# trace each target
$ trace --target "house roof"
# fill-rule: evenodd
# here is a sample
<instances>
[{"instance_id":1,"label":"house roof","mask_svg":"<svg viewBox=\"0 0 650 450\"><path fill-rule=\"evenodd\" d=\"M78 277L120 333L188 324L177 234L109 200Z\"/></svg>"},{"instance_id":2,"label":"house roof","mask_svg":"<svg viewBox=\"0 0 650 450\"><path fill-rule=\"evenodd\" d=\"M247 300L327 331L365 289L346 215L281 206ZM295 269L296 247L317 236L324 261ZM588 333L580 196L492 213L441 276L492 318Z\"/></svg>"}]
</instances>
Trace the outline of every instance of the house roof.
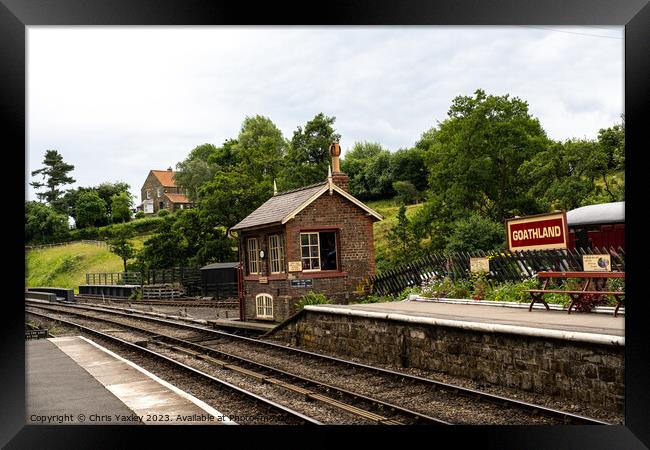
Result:
<instances>
[{"instance_id":1,"label":"house roof","mask_svg":"<svg viewBox=\"0 0 650 450\"><path fill-rule=\"evenodd\" d=\"M625 201L592 205L577 208L566 213L568 226L611 223L620 223L625 222Z\"/></svg>"},{"instance_id":2,"label":"house roof","mask_svg":"<svg viewBox=\"0 0 650 450\"><path fill-rule=\"evenodd\" d=\"M297 214L323 194L329 190L335 191L377 219L382 221L383 217L335 184L325 181L319 183L277 194L272 197L231 229L235 231L266 225L283 224L292 219Z\"/></svg>"},{"instance_id":3,"label":"house roof","mask_svg":"<svg viewBox=\"0 0 650 450\"><path fill-rule=\"evenodd\" d=\"M174 178L173 178L176 172L168 170L151 170L151 172L158 180L162 186L167 187L177 187Z\"/></svg>"},{"instance_id":4,"label":"house roof","mask_svg":"<svg viewBox=\"0 0 650 450\"><path fill-rule=\"evenodd\" d=\"M168 198L172 203L191 203L191 202L187 197L187 196L183 194L171 193L165 193L164 196Z\"/></svg>"},{"instance_id":5,"label":"house roof","mask_svg":"<svg viewBox=\"0 0 650 450\"><path fill-rule=\"evenodd\" d=\"M238 262L227 262L223 263L216 263L210 264L200 268L200 270L219 269L225 269L236 268L241 264Z\"/></svg>"}]
</instances>

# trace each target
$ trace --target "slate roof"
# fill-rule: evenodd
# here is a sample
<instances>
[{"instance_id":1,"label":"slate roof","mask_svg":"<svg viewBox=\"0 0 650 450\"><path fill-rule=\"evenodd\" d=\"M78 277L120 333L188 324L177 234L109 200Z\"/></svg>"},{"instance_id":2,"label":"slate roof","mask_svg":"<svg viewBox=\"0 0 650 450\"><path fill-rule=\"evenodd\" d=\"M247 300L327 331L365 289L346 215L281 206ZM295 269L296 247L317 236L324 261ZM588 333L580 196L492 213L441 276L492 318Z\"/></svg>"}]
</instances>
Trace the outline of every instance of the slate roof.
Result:
<instances>
[{"instance_id":1,"label":"slate roof","mask_svg":"<svg viewBox=\"0 0 650 450\"><path fill-rule=\"evenodd\" d=\"M238 262L226 262L224 263L216 263L210 264L200 268L200 270L218 269L231 268L236 268L238 267L240 263Z\"/></svg>"},{"instance_id":2,"label":"slate roof","mask_svg":"<svg viewBox=\"0 0 650 450\"><path fill-rule=\"evenodd\" d=\"M581 225L611 223L621 223L625 222L625 201L592 205L575 209L567 212L566 214L568 226Z\"/></svg>"},{"instance_id":3,"label":"slate roof","mask_svg":"<svg viewBox=\"0 0 650 450\"><path fill-rule=\"evenodd\" d=\"M320 190L328 182L324 181L316 184L276 194L231 229L236 230L254 227L262 225L270 225L275 223L279 223L288 215Z\"/></svg>"}]
</instances>

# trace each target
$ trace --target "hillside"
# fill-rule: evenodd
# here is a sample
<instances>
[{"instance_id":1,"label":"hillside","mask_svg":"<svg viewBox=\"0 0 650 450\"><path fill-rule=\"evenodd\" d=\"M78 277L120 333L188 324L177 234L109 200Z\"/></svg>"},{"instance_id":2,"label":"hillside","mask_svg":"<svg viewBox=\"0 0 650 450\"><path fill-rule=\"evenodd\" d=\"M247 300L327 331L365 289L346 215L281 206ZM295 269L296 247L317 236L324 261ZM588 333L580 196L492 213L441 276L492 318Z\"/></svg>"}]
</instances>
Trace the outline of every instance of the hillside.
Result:
<instances>
[{"instance_id":1,"label":"hillside","mask_svg":"<svg viewBox=\"0 0 650 450\"><path fill-rule=\"evenodd\" d=\"M85 283L85 274L100 272L121 272L123 268L121 259L109 251L106 247L80 243L29 251L26 255L26 277L25 282L27 287L46 286L73 288L78 292L78 286ZM367 201L368 205L383 216L384 220L374 224L374 235L377 260L382 261L389 248L388 237L389 230L396 224L399 205L392 200ZM144 234L135 237L132 241L136 248L142 248L144 241L149 238L152 234ZM407 217L411 217L423 204L407 205Z\"/></svg>"},{"instance_id":2,"label":"hillside","mask_svg":"<svg viewBox=\"0 0 650 450\"><path fill-rule=\"evenodd\" d=\"M122 260L111 252L105 247L82 243L72 243L72 244L30 251L26 253L26 274L25 283L26 287L45 286L72 288L78 293L78 286L85 283L85 274L96 272L121 272L123 268ZM151 236L149 235L136 236L132 241L136 248L142 248L143 242Z\"/></svg>"},{"instance_id":3,"label":"hillside","mask_svg":"<svg viewBox=\"0 0 650 450\"><path fill-rule=\"evenodd\" d=\"M376 259L379 269L382 261L386 260L385 256L390 246L388 239L388 231L397 224L397 216L400 207L398 203L391 199L387 200L369 201L365 203L384 217L384 220L374 223L374 236ZM424 205L420 202L419 204L407 205L407 209L406 214L409 219Z\"/></svg>"}]
</instances>

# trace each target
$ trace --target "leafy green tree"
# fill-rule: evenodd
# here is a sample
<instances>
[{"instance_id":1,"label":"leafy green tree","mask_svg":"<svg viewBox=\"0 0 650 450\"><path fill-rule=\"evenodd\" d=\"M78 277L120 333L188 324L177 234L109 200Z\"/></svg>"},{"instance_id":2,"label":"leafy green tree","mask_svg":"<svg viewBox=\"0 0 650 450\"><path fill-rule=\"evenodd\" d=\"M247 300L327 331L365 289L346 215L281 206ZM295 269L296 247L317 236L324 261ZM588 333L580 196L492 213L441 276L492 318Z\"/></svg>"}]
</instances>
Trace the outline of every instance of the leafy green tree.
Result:
<instances>
[{"instance_id":1,"label":"leafy green tree","mask_svg":"<svg viewBox=\"0 0 650 450\"><path fill-rule=\"evenodd\" d=\"M211 144L203 144L194 148L190 153L186 159L176 165L177 171L175 177L177 185L185 189L190 200L194 201L198 201L198 190L201 185L211 179L219 168L219 165L215 163L210 163L211 157L218 154L220 149Z\"/></svg>"},{"instance_id":2,"label":"leafy green tree","mask_svg":"<svg viewBox=\"0 0 650 450\"><path fill-rule=\"evenodd\" d=\"M107 210L107 216L113 216L112 205L112 200L115 195L127 194L130 199L131 195L129 191L130 187L129 183L121 182L112 183L108 182L105 182L93 188L88 188L96 191L100 198L105 202Z\"/></svg>"},{"instance_id":3,"label":"leafy green tree","mask_svg":"<svg viewBox=\"0 0 650 450\"><path fill-rule=\"evenodd\" d=\"M348 174L349 180L350 192L361 199L369 199L386 198L391 197L394 193L392 186L393 181L390 164L391 164L391 154L388 150L383 148L380 144L368 142L356 142L350 151L346 152L345 157L342 162L342 171Z\"/></svg>"},{"instance_id":4,"label":"leafy green tree","mask_svg":"<svg viewBox=\"0 0 650 450\"><path fill-rule=\"evenodd\" d=\"M180 251L182 237L172 229L175 221L174 216L167 216L159 226L158 233L145 241L142 249L137 255L138 260L135 265L141 270L145 268L152 268L159 269L185 265L186 255Z\"/></svg>"},{"instance_id":5,"label":"leafy green tree","mask_svg":"<svg viewBox=\"0 0 650 450\"><path fill-rule=\"evenodd\" d=\"M319 182L325 179L331 161L329 149L331 143L340 140L340 134L335 133L333 126L336 117L329 117L320 112L311 120L305 124L304 128L299 126L294 133L289 146L281 179L281 185L284 190L308 185Z\"/></svg>"},{"instance_id":6,"label":"leafy green tree","mask_svg":"<svg viewBox=\"0 0 650 450\"><path fill-rule=\"evenodd\" d=\"M569 140L563 143L554 143L545 151L539 153L521 165L518 172L530 180L529 194L537 199L542 211L549 211L557 209L570 210L581 206L594 189L594 175L587 162L597 151L596 142L584 140Z\"/></svg>"},{"instance_id":7,"label":"leafy green tree","mask_svg":"<svg viewBox=\"0 0 650 450\"><path fill-rule=\"evenodd\" d=\"M246 117L239 133L236 146L233 151L239 166L243 166L255 180L259 181L276 179L280 173L287 147L287 142L278 128L269 118L257 115L253 117Z\"/></svg>"},{"instance_id":8,"label":"leafy green tree","mask_svg":"<svg viewBox=\"0 0 650 450\"><path fill-rule=\"evenodd\" d=\"M396 264L403 264L419 256L420 251L419 242L414 233L410 222L406 214L406 206L401 204L397 217L397 223L388 231L388 240L392 243L391 247L390 262Z\"/></svg>"},{"instance_id":9,"label":"leafy green tree","mask_svg":"<svg viewBox=\"0 0 650 450\"><path fill-rule=\"evenodd\" d=\"M110 251L118 256L123 260L124 268L125 273L127 270L127 261L135 257L136 253L134 246L130 241L134 234L132 229L125 227L120 227L113 238L108 241Z\"/></svg>"},{"instance_id":10,"label":"leafy green tree","mask_svg":"<svg viewBox=\"0 0 650 450\"><path fill-rule=\"evenodd\" d=\"M446 250L452 252L474 252L478 250L488 251L495 250L502 250L505 246L505 232L503 224L494 221L478 214L470 214L469 216L459 219L453 224L450 236L447 241Z\"/></svg>"},{"instance_id":11,"label":"leafy green tree","mask_svg":"<svg viewBox=\"0 0 650 450\"><path fill-rule=\"evenodd\" d=\"M128 222L131 217L131 210L133 202L130 194L126 192L121 192L123 193L113 195L111 198L111 210L112 220L114 223L121 222Z\"/></svg>"},{"instance_id":12,"label":"leafy green tree","mask_svg":"<svg viewBox=\"0 0 650 450\"><path fill-rule=\"evenodd\" d=\"M392 183L393 189L396 193L396 200L401 203L410 204L416 203L422 195L420 194L412 183L408 181L396 181Z\"/></svg>"},{"instance_id":13,"label":"leafy green tree","mask_svg":"<svg viewBox=\"0 0 650 450\"><path fill-rule=\"evenodd\" d=\"M74 165L65 163L61 154L56 150L47 150L43 162L44 167L31 172L32 177L38 175L42 176L43 182L34 181L29 184L36 189L46 188L46 192L36 193L39 199L58 209L60 207L57 203L62 193L59 187L76 182L69 174L74 168Z\"/></svg>"},{"instance_id":14,"label":"leafy green tree","mask_svg":"<svg viewBox=\"0 0 650 450\"><path fill-rule=\"evenodd\" d=\"M44 243L60 241L65 239L69 233L67 217L54 209L42 203L35 201L30 201L25 204L25 241L32 243Z\"/></svg>"},{"instance_id":15,"label":"leafy green tree","mask_svg":"<svg viewBox=\"0 0 650 450\"><path fill-rule=\"evenodd\" d=\"M430 172L429 185L432 191L440 195L442 208L438 214L451 219L462 217L469 211L475 211L496 221L500 221L507 217L539 212L535 199L528 194L529 177L518 171L522 164L547 148L549 141L538 120L529 115L527 103L515 97L487 95L480 89L475 92L473 97L459 96L454 99L448 113L449 117L439 125L426 152L426 161Z\"/></svg>"},{"instance_id":16,"label":"leafy green tree","mask_svg":"<svg viewBox=\"0 0 650 450\"><path fill-rule=\"evenodd\" d=\"M76 224L77 228L82 228L92 226L100 226L106 224L107 211L106 204L99 196L99 194L95 191L89 191L80 193L75 207L76 211Z\"/></svg>"},{"instance_id":17,"label":"leafy green tree","mask_svg":"<svg viewBox=\"0 0 650 450\"><path fill-rule=\"evenodd\" d=\"M424 192L428 186L428 180L429 174L424 160L425 151L417 147L409 149L400 149L391 155L390 164L390 171L393 182L398 181L405 181L411 183L417 191Z\"/></svg>"},{"instance_id":18,"label":"leafy green tree","mask_svg":"<svg viewBox=\"0 0 650 450\"><path fill-rule=\"evenodd\" d=\"M215 225L220 225L229 229L244 218L272 196L273 192L272 182L270 178L261 180L255 179L254 175L248 172L244 166L228 171L220 172L215 175L213 180L201 186L199 207L209 221Z\"/></svg>"}]
</instances>

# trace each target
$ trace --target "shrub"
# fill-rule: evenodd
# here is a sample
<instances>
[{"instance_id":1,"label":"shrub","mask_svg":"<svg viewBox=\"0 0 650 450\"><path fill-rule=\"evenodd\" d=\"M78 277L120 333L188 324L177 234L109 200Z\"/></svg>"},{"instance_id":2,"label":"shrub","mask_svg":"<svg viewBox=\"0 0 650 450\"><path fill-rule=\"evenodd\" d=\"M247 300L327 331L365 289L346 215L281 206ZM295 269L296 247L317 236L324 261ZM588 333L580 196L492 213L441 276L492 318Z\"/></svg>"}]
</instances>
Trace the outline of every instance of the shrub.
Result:
<instances>
[{"instance_id":1,"label":"shrub","mask_svg":"<svg viewBox=\"0 0 650 450\"><path fill-rule=\"evenodd\" d=\"M157 214L158 217L164 217L170 214L170 212L169 211L165 209L161 209Z\"/></svg>"},{"instance_id":2,"label":"shrub","mask_svg":"<svg viewBox=\"0 0 650 450\"><path fill-rule=\"evenodd\" d=\"M331 304L332 302L323 294L310 291L310 292L302 296L299 300L295 305L296 311L302 310L305 306L309 305L322 304Z\"/></svg>"},{"instance_id":3,"label":"shrub","mask_svg":"<svg viewBox=\"0 0 650 450\"><path fill-rule=\"evenodd\" d=\"M145 213L142 211L137 211L134 216L135 219L141 219L145 217Z\"/></svg>"},{"instance_id":4,"label":"shrub","mask_svg":"<svg viewBox=\"0 0 650 450\"><path fill-rule=\"evenodd\" d=\"M536 288L538 283L535 278L529 278L518 283L510 282L504 282L497 285L487 295L486 299L496 301L503 301L526 302L532 301L530 295L526 290Z\"/></svg>"},{"instance_id":5,"label":"shrub","mask_svg":"<svg viewBox=\"0 0 650 450\"><path fill-rule=\"evenodd\" d=\"M391 296L370 295L351 302L350 303L362 304L377 303L390 302L397 301L400 299Z\"/></svg>"}]
</instances>

